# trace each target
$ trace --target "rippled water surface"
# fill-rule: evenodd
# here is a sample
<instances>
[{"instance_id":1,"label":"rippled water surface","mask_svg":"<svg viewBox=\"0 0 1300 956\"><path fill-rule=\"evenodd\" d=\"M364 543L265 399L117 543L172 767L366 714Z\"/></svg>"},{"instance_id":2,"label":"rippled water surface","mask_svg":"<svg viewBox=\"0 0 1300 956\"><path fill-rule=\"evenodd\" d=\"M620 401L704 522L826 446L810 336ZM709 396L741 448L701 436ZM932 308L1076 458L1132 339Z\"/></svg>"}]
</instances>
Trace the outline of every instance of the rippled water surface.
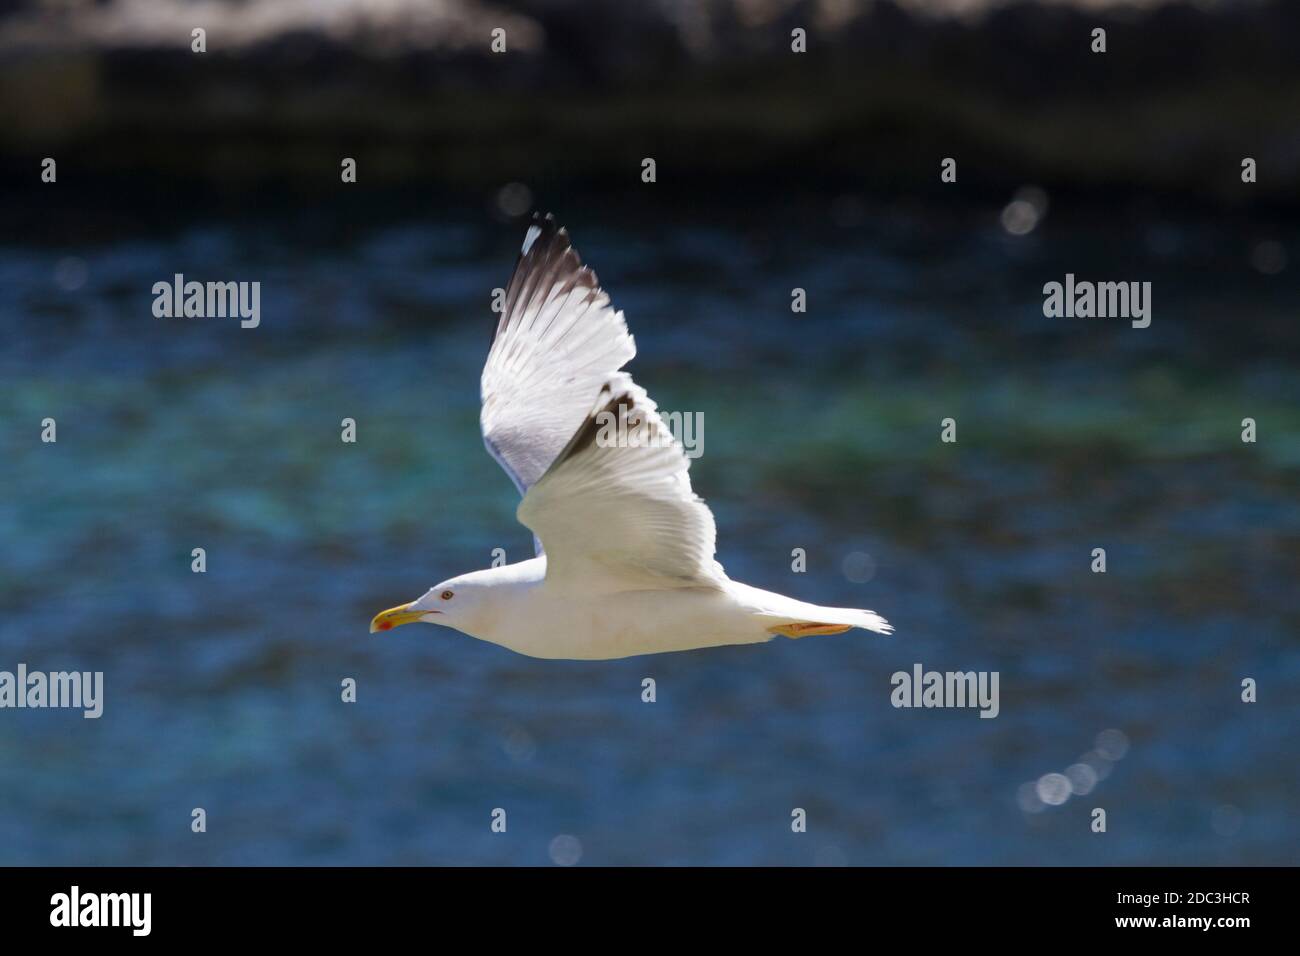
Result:
<instances>
[{"instance_id":1,"label":"rippled water surface","mask_svg":"<svg viewBox=\"0 0 1300 956\"><path fill-rule=\"evenodd\" d=\"M1300 565L1300 335L1295 324L1300 251L1289 235L1228 234L1197 221L1111 230L1053 218L1028 237L1007 236L996 214L940 227L923 211L893 210L879 219L841 207L812 226L741 215L645 225L590 211L572 225L580 248L627 314L641 351L631 368L663 408L704 413L704 447L691 476L719 519L719 557L733 577L818 602L875 608L898 629L602 663L534 661L432 626L368 635L369 617L505 550L513 561L530 552L511 485L479 443L477 378L489 337L491 288L505 284L521 230L475 219L403 219L325 239L276 221L213 224L108 244L0 246L0 668L104 670L105 713L0 710L0 863L340 864L351 863L983 864L1296 863L1300 681L1295 584ZM1066 274L1154 281L1154 323L1043 318L1040 287ZM189 278L260 280L262 326L242 331L234 320L155 320L150 287L179 271ZM925 668L999 671L1001 715L890 707L890 674ZM1278 240L1294 260L1274 275L1259 271L1257 244ZM1239 702L1242 678L1258 680L1259 703ZM790 313L793 287L808 290L808 313ZM207 549L207 574L190 573L192 548ZM44 417L57 419L57 444L38 441ZM1259 442L1240 442L1242 418L1257 419ZM1107 809L1107 833L1089 832L1092 808ZM356 445L338 439L344 417L359 423ZM957 420L958 443L938 442L945 417ZM192 808L207 810L208 833L190 832ZM807 810L808 833L791 833L791 809ZM1107 549L1107 574L1089 571L1095 547ZM506 835L488 829L496 807L508 812ZM356 704L339 701L344 677L358 683ZM642 678L657 681L657 702L641 702ZM807 573L791 572L793 548L806 549Z\"/></svg>"}]
</instances>

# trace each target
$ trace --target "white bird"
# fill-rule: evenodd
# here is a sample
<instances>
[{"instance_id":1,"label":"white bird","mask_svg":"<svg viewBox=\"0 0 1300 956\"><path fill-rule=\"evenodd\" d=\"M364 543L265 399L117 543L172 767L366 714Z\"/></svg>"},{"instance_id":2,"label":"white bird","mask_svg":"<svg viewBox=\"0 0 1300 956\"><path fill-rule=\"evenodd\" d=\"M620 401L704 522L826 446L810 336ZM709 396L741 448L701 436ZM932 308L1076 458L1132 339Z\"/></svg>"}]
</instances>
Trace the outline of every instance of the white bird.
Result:
<instances>
[{"instance_id":1,"label":"white bird","mask_svg":"<svg viewBox=\"0 0 1300 956\"><path fill-rule=\"evenodd\" d=\"M767 641L778 634L790 637L841 633L855 626L887 635L893 628L873 611L817 606L730 580L715 559L714 516L689 485L688 459L646 394L621 368L636 355L633 338L590 268L583 266L566 233L550 215L536 218L528 229L481 378L481 423L485 446L511 477L522 496L516 518L536 535L537 556L517 563L467 573L442 582L415 601L378 613L371 622L371 633L418 621L442 625L535 658L612 659L644 654Z\"/></svg>"}]
</instances>

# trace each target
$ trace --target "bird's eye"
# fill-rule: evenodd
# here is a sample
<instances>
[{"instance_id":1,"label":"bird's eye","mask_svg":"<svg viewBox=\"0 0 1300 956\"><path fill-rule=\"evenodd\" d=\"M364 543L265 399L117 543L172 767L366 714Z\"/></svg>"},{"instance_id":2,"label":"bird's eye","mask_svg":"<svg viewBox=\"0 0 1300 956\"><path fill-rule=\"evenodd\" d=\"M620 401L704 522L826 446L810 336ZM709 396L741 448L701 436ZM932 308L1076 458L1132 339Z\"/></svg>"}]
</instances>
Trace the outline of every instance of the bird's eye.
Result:
<instances>
[{"instance_id":1,"label":"bird's eye","mask_svg":"<svg viewBox=\"0 0 1300 956\"><path fill-rule=\"evenodd\" d=\"M445 601L450 600L453 596L453 592L450 590L444 590L441 594L441 599Z\"/></svg>"}]
</instances>

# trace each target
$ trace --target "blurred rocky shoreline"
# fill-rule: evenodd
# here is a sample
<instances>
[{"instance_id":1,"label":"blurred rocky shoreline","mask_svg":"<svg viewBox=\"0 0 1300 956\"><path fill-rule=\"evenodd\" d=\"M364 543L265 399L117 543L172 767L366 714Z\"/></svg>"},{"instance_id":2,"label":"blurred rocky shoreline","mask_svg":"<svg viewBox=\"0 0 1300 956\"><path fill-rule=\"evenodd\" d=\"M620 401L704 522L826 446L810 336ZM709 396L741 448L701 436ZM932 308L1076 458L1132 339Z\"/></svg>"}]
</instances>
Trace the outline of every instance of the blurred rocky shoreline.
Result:
<instances>
[{"instance_id":1,"label":"blurred rocky shoreline","mask_svg":"<svg viewBox=\"0 0 1300 956\"><path fill-rule=\"evenodd\" d=\"M168 180L245 197L270 186L308 195L336 190L342 156L357 159L360 179L377 188L491 189L512 181L618 190L639 184L642 158L655 157L659 183L670 183L676 195L843 188L883 195L939 193L939 160L955 156L963 195L999 194L1030 181L1061 195L1155 193L1204 204L1295 209L1300 187L1300 3L1282 2L972 4L784 0L677 3L402 0L388 2L110 0L0 4L0 140L6 192L29 192L42 156L58 156L64 181L118 188ZM1241 183L1242 158L1258 161L1258 183ZM193 27L206 29L207 53L190 52ZM1107 53L1091 52L1091 31L1107 31ZM794 29L807 30L807 53L790 51ZM492 52L492 30L505 30L506 53Z\"/></svg>"}]
</instances>

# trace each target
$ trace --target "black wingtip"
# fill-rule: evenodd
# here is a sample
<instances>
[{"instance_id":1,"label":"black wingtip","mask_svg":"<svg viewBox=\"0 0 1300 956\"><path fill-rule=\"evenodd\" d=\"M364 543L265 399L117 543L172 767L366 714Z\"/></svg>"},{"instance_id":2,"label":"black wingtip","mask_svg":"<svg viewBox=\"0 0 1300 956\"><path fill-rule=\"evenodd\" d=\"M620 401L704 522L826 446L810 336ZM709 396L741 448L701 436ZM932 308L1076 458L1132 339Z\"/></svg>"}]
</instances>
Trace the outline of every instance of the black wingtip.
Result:
<instances>
[{"instance_id":1,"label":"black wingtip","mask_svg":"<svg viewBox=\"0 0 1300 956\"><path fill-rule=\"evenodd\" d=\"M515 272L552 267L558 272L570 274L576 283L589 288L599 288L599 277L590 266L584 265L581 257L573 246L567 229L559 225L554 214L535 212L525 234Z\"/></svg>"},{"instance_id":2,"label":"black wingtip","mask_svg":"<svg viewBox=\"0 0 1300 956\"><path fill-rule=\"evenodd\" d=\"M535 212L525 234L521 250L521 256L527 256L532 252L539 258L544 258L554 250L561 253L570 248L567 230L560 226L552 213Z\"/></svg>"}]
</instances>

